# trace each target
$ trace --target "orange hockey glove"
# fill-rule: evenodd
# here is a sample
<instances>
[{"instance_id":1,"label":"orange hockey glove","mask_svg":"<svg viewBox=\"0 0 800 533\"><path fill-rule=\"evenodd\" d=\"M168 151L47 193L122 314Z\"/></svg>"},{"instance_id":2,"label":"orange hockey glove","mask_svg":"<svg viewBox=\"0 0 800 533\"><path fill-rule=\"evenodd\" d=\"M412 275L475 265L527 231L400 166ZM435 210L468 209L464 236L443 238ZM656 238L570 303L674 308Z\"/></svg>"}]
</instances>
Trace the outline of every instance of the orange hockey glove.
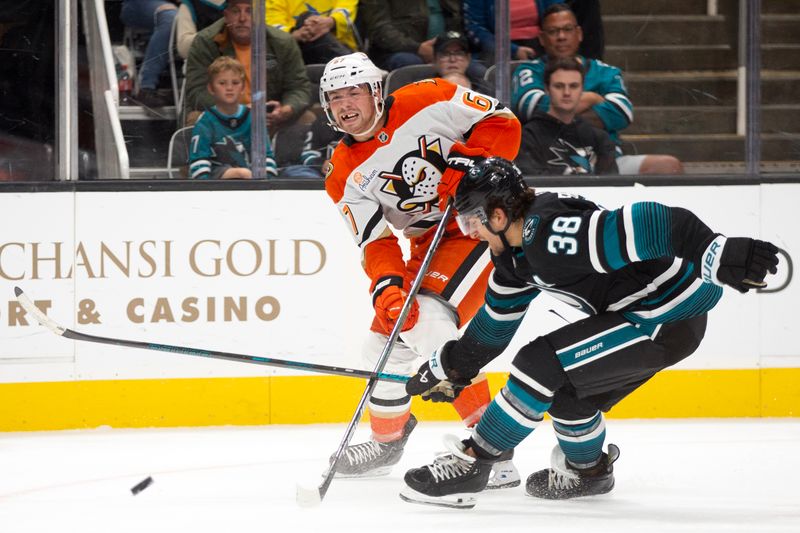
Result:
<instances>
[{"instance_id":1,"label":"orange hockey glove","mask_svg":"<svg viewBox=\"0 0 800 533\"><path fill-rule=\"evenodd\" d=\"M403 288L403 280L398 276L387 276L377 281L373 295L373 304L376 314L377 319L383 328L386 334L389 334L395 325L395 323L400 314L407 297L407 293ZM416 299L412 304L401 331L406 331L412 328L416 324L419 313L419 307Z\"/></svg>"},{"instance_id":2,"label":"orange hockey glove","mask_svg":"<svg viewBox=\"0 0 800 533\"><path fill-rule=\"evenodd\" d=\"M437 192L440 199L439 207L442 212L445 208L449 197L454 197L458 186L463 175L475 164L485 159L488 155L483 148L471 148L461 143L455 143L451 148L447 161L448 166L444 172L437 188Z\"/></svg>"}]
</instances>

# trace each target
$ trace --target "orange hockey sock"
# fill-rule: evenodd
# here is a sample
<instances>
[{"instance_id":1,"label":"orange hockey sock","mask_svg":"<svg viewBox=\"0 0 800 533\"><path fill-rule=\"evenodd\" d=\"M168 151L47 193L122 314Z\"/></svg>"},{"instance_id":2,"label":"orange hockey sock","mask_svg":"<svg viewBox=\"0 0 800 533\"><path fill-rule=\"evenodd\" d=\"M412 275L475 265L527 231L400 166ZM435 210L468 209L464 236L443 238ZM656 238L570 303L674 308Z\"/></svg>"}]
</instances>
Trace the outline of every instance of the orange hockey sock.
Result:
<instances>
[{"instance_id":1,"label":"orange hockey sock","mask_svg":"<svg viewBox=\"0 0 800 533\"><path fill-rule=\"evenodd\" d=\"M372 431L372 437L375 441L384 443L394 441L399 439L403 436L404 428L410 416L410 411L406 411L398 416L386 417L386 415L380 415L370 412L370 423Z\"/></svg>"},{"instance_id":2,"label":"orange hockey sock","mask_svg":"<svg viewBox=\"0 0 800 533\"><path fill-rule=\"evenodd\" d=\"M472 380L472 384L461 391L459 395L452 404L464 422L467 427L472 427L477 424L486 409L491 401L491 398L488 383L485 373L480 373L476 378Z\"/></svg>"}]
</instances>

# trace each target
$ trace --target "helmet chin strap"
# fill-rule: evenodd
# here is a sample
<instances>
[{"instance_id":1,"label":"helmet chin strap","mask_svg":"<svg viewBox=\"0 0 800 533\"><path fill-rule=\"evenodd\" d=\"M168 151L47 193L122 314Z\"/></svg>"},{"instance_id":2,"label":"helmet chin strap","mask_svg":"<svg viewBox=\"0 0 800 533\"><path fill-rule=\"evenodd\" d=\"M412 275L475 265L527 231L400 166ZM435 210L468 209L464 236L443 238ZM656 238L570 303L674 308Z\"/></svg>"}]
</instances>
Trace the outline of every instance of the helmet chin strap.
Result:
<instances>
[{"instance_id":1,"label":"helmet chin strap","mask_svg":"<svg viewBox=\"0 0 800 533\"><path fill-rule=\"evenodd\" d=\"M366 132L372 131L382 118L384 105L382 101L379 103L377 95L373 95L373 100L375 112L375 115L371 125L364 131ZM361 133L351 133L344 130L338 125L331 110L326 108L325 112L328 119L328 124L333 130L352 135L361 135Z\"/></svg>"},{"instance_id":2,"label":"helmet chin strap","mask_svg":"<svg viewBox=\"0 0 800 533\"><path fill-rule=\"evenodd\" d=\"M499 230L494 230L491 226L488 220L484 225L492 234L497 235L500 239L503 245L506 250L510 250L511 246L508 241L505 234L511 224L511 219L506 215L506 222L503 228ZM502 211L506 214L505 210Z\"/></svg>"}]
</instances>

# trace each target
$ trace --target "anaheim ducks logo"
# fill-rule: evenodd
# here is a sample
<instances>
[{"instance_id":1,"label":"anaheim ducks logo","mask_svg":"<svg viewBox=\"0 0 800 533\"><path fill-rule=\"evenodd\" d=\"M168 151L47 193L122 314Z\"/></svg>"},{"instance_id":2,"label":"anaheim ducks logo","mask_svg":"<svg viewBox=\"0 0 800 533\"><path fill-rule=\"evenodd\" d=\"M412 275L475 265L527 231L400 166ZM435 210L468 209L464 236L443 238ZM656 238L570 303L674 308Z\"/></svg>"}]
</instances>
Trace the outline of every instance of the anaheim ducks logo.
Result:
<instances>
[{"instance_id":1,"label":"anaheim ducks logo","mask_svg":"<svg viewBox=\"0 0 800 533\"><path fill-rule=\"evenodd\" d=\"M437 138L429 143L425 135L418 138L418 149L408 153L400 158L391 172L383 171L378 176L386 180L381 190L389 194L399 197L397 205L400 210L408 212L415 211L430 212L432 205L438 204L437 187L441 179L443 169L446 168L446 161L442 153L441 141Z\"/></svg>"}]
</instances>

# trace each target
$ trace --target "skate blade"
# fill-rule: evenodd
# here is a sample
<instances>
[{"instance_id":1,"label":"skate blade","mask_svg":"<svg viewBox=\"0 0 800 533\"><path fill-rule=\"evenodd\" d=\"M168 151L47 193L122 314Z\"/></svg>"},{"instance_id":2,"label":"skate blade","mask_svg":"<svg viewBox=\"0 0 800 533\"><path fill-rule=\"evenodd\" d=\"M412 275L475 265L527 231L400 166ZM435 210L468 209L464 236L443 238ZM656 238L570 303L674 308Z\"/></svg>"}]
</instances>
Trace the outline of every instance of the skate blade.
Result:
<instances>
[{"instance_id":1,"label":"skate blade","mask_svg":"<svg viewBox=\"0 0 800 533\"><path fill-rule=\"evenodd\" d=\"M336 478L374 478L379 477L386 476L390 474L393 466L387 466L374 469L367 472L361 473L343 473L338 471L334 474Z\"/></svg>"},{"instance_id":2,"label":"skate blade","mask_svg":"<svg viewBox=\"0 0 800 533\"><path fill-rule=\"evenodd\" d=\"M434 497L425 495L406 486L399 494L400 498L406 502L420 504L436 506L448 508L469 509L475 507L477 500L474 494L468 493L455 494L441 497Z\"/></svg>"},{"instance_id":3,"label":"skate blade","mask_svg":"<svg viewBox=\"0 0 800 533\"><path fill-rule=\"evenodd\" d=\"M517 487L522 483L520 479L515 480L510 480L495 484L491 482L489 482L484 490L486 491L490 491L504 489L508 489L512 488Z\"/></svg>"}]
</instances>

